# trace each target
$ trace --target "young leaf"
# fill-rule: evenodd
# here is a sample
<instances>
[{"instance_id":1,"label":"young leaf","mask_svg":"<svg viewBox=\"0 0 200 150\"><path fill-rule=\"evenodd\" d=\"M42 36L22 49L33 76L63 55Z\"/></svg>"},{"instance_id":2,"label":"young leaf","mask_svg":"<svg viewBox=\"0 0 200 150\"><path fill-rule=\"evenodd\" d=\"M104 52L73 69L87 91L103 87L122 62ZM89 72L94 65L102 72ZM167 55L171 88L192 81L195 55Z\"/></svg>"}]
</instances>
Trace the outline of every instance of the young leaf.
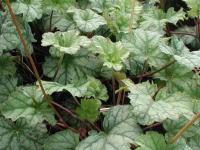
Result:
<instances>
[{"instance_id":1,"label":"young leaf","mask_svg":"<svg viewBox=\"0 0 200 150\"><path fill-rule=\"evenodd\" d=\"M133 108L133 113L137 116L138 122L144 125L149 125L153 123L154 122L161 122L168 118L173 120L177 120L180 116L184 115L187 117L191 117L193 114L193 103L190 97L182 93L176 93L169 95L162 93L162 96L160 96L158 91L158 98L156 98L155 102L153 98L157 91L158 90L156 85L154 84L150 84L149 82L145 82L140 84L134 84L129 80L124 80L123 82L125 83L128 88L130 92L128 96L130 100L130 102L134 109Z\"/></svg>"},{"instance_id":2,"label":"young leaf","mask_svg":"<svg viewBox=\"0 0 200 150\"><path fill-rule=\"evenodd\" d=\"M17 79L13 77L9 78L11 77L4 76L1 76L0 81L0 103L2 103L7 100L11 93L15 91L17 86Z\"/></svg>"},{"instance_id":3,"label":"young leaf","mask_svg":"<svg viewBox=\"0 0 200 150\"><path fill-rule=\"evenodd\" d=\"M30 124L24 119L20 119L15 122L11 122L11 121L6 119L2 117L0 117L0 149L5 150L37 150L42 149L44 141L47 136L45 133L47 132L46 129L46 127L42 124L38 124L34 126L30 126Z\"/></svg>"},{"instance_id":4,"label":"young leaf","mask_svg":"<svg viewBox=\"0 0 200 150\"><path fill-rule=\"evenodd\" d=\"M138 126L136 121L132 113L132 108L129 106L115 106L117 107L112 107L106 115L106 116L104 120L103 126L107 133L101 132L98 134L93 134L82 141L80 143L76 148L76 150L89 150L93 149L100 150L112 150L110 149L117 150L130 150L130 143L133 143L136 138L142 133L141 128Z\"/></svg>"},{"instance_id":5,"label":"young leaf","mask_svg":"<svg viewBox=\"0 0 200 150\"><path fill-rule=\"evenodd\" d=\"M89 120L89 121L93 122L97 120L99 114L99 110L98 110L100 106L100 102L98 100L94 99L82 99L81 102L80 107L79 105L76 109L76 112L80 118L81 119L85 120Z\"/></svg>"},{"instance_id":6,"label":"young leaf","mask_svg":"<svg viewBox=\"0 0 200 150\"><path fill-rule=\"evenodd\" d=\"M50 32L46 33L43 34L42 45L43 46L51 46L51 45L57 49L54 50L59 50L61 52L68 54L73 54L77 53L78 49L79 51L81 47L86 47L90 45L90 40L86 38L88 37L83 36L79 36L79 32L74 30L70 30L72 31L63 32L59 32L53 33Z\"/></svg>"},{"instance_id":7,"label":"young leaf","mask_svg":"<svg viewBox=\"0 0 200 150\"><path fill-rule=\"evenodd\" d=\"M41 91L36 88L38 87L32 86L25 86L18 89L9 96L8 100L3 103L0 107L2 113L6 118L10 118L11 120L15 121L18 119L23 117L24 118L32 125L43 122L45 120L52 124L56 123L55 122L54 113L52 109L48 106L47 102L43 100L43 95Z\"/></svg>"},{"instance_id":8,"label":"young leaf","mask_svg":"<svg viewBox=\"0 0 200 150\"><path fill-rule=\"evenodd\" d=\"M110 41L111 40L105 38L101 36L95 36L94 38L93 36L91 50L92 51L95 53L100 54L100 56L104 63L103 65L109 68L110 69L114 69L116 71L120 71L123 67L123 62L128 58L129 54L129 53L123 46L121 42L114 43Z\"/></svg>"},{"instance_id":9,"label":"young leaf","mask_svg":"<svg viewBox=\"0 0 200 150\"><path fill-rule=\"evenodd\" d=\"M74 21L76 22L77 26L81 31L86 32L91 32L95 30L101 26L101 25L105 25L106 23L105 19L101 16L97 14L90 9L85 9L87 10L79 10L75 11L75 13L73 17Z\"/></svg>"},{"instance_id":10,"label":"young leaf","mask_svg":"<svg viewBox=\"0 0 200 150\"><path fill-rule=\"evenodd\" d=\"M35 20L36 19L40 19L42 16L43 11L42 10L42 0L19 0L17 1L12 3L12 7L16 15L17 14L21 14L23 15L23 19L28 22L31 22Z\"/></svg>"},{"instance_id":11,"label":"young leaf","mask_svg":"<svg viewBox=\"0 0 200 150\"><path fill-rule=\"evenodd\" d=\"M162 52L166 54L171 55L173 56L175 60L177 60L178 63L187 67L191 70L199 66L200 62L200 51L196 51L190 52L188 48L184 45L183 41L179 40L176 36L173 36L171 40L171 46L163 45L161 43L160 47Z\"/></svg>"},{"instance_id":12,"label":"young leaf","mask_svg":"<svg viewBox=\"0 0 200 150\"><path fill-rule=\"evenodd\" d=\"M61 131L54 134L48 137L46 141L45 142L44 146L44 150L74 150L77 145L78 145L79 141L79 135L75 133L70 130L63 130L65 131Z\"/></svg>"},{"instance_id":13,"label":"young leaf","mask_svg":"<svg viewBox=\"0 0 200 150\"><path fill-rule=\"evenodd\" d=\"M100 61L97 57L86 50L85 49L81 49L77 54L73 55L68 55L64 56L63 62L61 65L56 78L55 81L64 85L69 84L79 84L85 82L88 76L95 76L99 75L99 73L102 67L102 63ZM45 62L43 65L44 74L49 77L52 78L53 78L56 72L56 67L57 69L59 60L55 58L47 57Z\"/></svg>"}]
</instances>

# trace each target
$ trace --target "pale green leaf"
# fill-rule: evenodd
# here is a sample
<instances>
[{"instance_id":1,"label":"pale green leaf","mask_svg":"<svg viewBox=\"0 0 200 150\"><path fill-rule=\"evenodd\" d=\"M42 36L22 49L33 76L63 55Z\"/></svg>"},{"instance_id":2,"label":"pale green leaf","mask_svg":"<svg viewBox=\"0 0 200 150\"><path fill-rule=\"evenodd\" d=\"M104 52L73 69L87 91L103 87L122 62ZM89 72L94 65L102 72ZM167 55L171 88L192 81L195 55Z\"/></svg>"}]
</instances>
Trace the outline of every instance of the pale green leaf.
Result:
<instances>
[{"instance_id":1,"label":"pale green leaf","mask_svg":"<svg viewBox=\"0 0 200 150\"><path fill-rule=\"evenodd\" d=\"M200 136L198 135L197 135L193 137L189 140L189 144L192 149L193 150L199 150L200 146Z\"/></svg>"},{"instance_id":2,"label":"pale green leaf","mask_svg":"<svg viewBox=\"0 0 200 150\"><path fill-rule=\"evenodd\" d=\"M128 58L129 54L128 50L126 50L123 46L121 42L113 43L112 41L101 36L95 36L94 38L93 36L92 42L91 51L95 53L100 54L100 56L104 63L103 65L109 68L110 69L114 69L116 71L120 71L123 67L123 62Z\"/></svg>"},{"instance_id":3,"label":"pale green leaf","mask_svg":"<svg viewBox=\"0 0 200 150\"><path fill-rule=\"evenodd\" d=\"M85 9L87 10L77 10L75 13L73 18L77 25L77 26L81 31L86 32L91 32L95 30L101 26L101 25L105 25L106 23L105 19L101 16L97 14L93 11L89 9Z\"/></svg>"},{"instance_id":4,"label":"pale green leaf","mask_svg":"<svg viewBox=\"0 0 200 150\"><path fill-rule=\"evenodd\" d=\"M49 107L47 102L44 100L43 99L43 95L41 91L41 90L34 86L26 86L19 88L8 97L8 100L3 103L0 107L2 114L7 118L9 118L15 121L20 118L25 118L30 124L35 125L35 124L43 122L45 120L52 124L56 123L55 122L54 114L53 110Z\"/></svg>"},{"instance_id":5,"label":"pale green leaf","mask_svg":"<svg viewBox=\"0 0 200 150\"><path fill-rule=\"evenodd\" d=\"M49 136L45 142L44 146L44 150L74 150L76 146L77 144L78 146L79 140L79 135L75 133L70 130L63 130L65 131L61 131L54 134L50 136Z\"/></svg>"},{"instance_id":6,"label":"pale green leaf","mask_svg":"<svg viewBox=\"0 0 200 150\"><path fill-rule=\"evenodd\" d=\"M35 20L36 19L40 19L42 16L43 11L42 10L42 0L17 0L16 2L12 3L12 7L16 15L17 14L21 14L23 15L23 19L28 22L31 22Z\"/></svg>"},{"instance_id":7,"label":"pale green leaf","mask_svg":"<svg viewBox=\"0 0 200 150\"><path fill-rule=\"evenodd\" d=\"M44 141L47 136L45 133L47 132L46 129L46 127L42 124L38 124L34 126L35 127L29 125L29 122L25 122L27 121L24 119L20 119L15 122L11 122L10 120L5 119L2 117L0 117L0 149L3 150L37 150L42 149Z\"/></svg>"},{"instance_id":8,"label":"pale green leaf","mask_svg":"<svg viewBox=\"0 0 200 150\"><path fill-rule=\"evenodd\" d=\"M74 54L82 48L80 47L88 47L90 45L90 41L87 37L83 36L79 36L79 32L74 30L70 30L72 31L63 32L59 32L53 33L50 32L46 33L43 34L42 45L43 46L51 46L51 45L57 49L54 50L58 50L63 53L70 54Z\"/></svg>"},{"instance_id":9,"label":"pale green leaf","mask_svg":"<svg viewBox=\"0 0 200 150\"><path fill-rule=\"evenodd\" d=\"M179 117L183 115L187 117L191 117L193 114L193 103L190 97L182 93L176 93L165 96L164 95L159 97L154 100L154 96L158 90L156 85L154 84L150 84L149 82L145 82L140 84L134 84L129 80L125 80L123 81L128 88L130 92L128 96L130 100L130 102L133 107L133 112L136 116L138 120L138 122L144 125L149 125L155 122L161 122L167 119L168 118L173 120L177 120Z\"/></svg>"},{"instance_id":10,"label":"pale green leaf","mask_svg":"<svg viewBox=\"0 0 200 150\"><path fill-rule=\"evenodd\" d=\"M93 134L81 142L76 148L76 150L89 150L93 149L98 150L130 150L130 143L134 143L134 140L141 134L141 130L139 126L137 124L135 118L131 112L132 108L129 106L118 106L111 108L107 114L106 115L103 125L106 132L107 133L102 132L98 134Z\"/></svg>"}]
</instances>

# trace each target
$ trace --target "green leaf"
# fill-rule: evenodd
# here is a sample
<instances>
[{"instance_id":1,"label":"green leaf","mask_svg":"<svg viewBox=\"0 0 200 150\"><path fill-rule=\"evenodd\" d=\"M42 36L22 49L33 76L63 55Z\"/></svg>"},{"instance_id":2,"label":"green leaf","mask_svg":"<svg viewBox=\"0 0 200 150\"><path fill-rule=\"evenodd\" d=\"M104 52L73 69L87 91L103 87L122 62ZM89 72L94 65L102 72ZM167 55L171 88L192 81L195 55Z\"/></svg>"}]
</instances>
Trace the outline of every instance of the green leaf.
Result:
<instances>
[{"instance_id":1,"label":"green leaf","mask_svg":"<svg viewBox=\"0 0 200 150\"><path fill-rule=\"evenodd\" d=\"M0 11L0 41L1 45L0 47L0 51L7 51L12 50L16 48L20 42L20 41L16 32L16 30L15 26L14 26L9 14L7 13L3 13L5 12Z\"/></svg>"},{"instance_id":2,"label":"green leaf","mask_svg":"<svg viewBox=\"0 0 200 150\"><path fill-rule=\"evenodd\" d=\"M45 138L48 136L44 133L48 132L46 131L46 127L42 124L38 124L33 127L34 126L30 126L28 122L27 123L25 119L20 119L15 122L11 122L10 120L5 119L2 117L0 117L0 149L5 150L37 150L42 149L42 148Z\"/></svg>"},{"instance_id":3,"label":"green leaf","mask_svg":"<svg viewBox=\"0 0 200 150\"><path fill-rule=\"evenodd\" d=\"M2 103L7 100L11 93L15 91L17 86L17 79L13 77L1 76L0 81L0 103Z\"/></svg>"},{"instance_id":4,"label":"green leaf","mask_svg":"<svg viewBox=\"0 0 200 150\"><path fill-rule=\"evenodd\" d=\"M164 34L164 31L163 31L166 26L166 25L168 22L174 24L175 24L180 20L184 20L185 16L185 14L181 8L178 12L174 11L174 8L169 8L166 13L161 9L158 9L154 7L152 7L146 12L141 16L145 19L143 20L145 21L141 22L141 28L146 29L150 31L154 31L159 33L160 34Z\"/></svg>"},{"instance_id":5,"label":"green leaf","mask_svg":"<svg viewBox=\"0 0 200 150\"><path fill-rule=\"evenodd\" d=\"M54 134L50 136L49 136L45 142L44 146L44 150L74 150L76 146L77 144L78 146L79 140L79 135L75 133L70 130L63 130L65 131L61 131Z\"/></svg>"},{"instance_id":6,"label":"green leaf","mask_svg":"<svg viewBox=\"0 0 200 150\"><path fill-rule=\"evenodd\" d=\"M171 40L171 46L164 45L160 45L161 51L166 54L171 55L173 56L175 60L177 60L178 63L187 67L191 70L199 66L200 62L200 51L196 51L190 52L190 50L184 45L183 41L179 40L176 36L173 36Z\"/></svg>"},{"instance_id":7,"label":"green leaf","mask_svg":"<svg viewBox=\"0 0 200 150\"><path fill-rule=\"evenodd\" d=\"M40 19L42 16L43 11L42 10L42 0L19 0L17 1L13 3L12 2L12 7L16 15L17 14L21 14L23 15L23 19L28 22L31 22L35 20L36 19Z\"/></svg>"},{"instance_id":8,"label":"green leaf","mask_svg":"<svg viewBox=\"0 0 200 150\"><path fill-rule=\"evenodd\" d=\"M188 13L190 17L191 16L192 17L196 17L200 15L200 1L198 0L184 0L187 4L190 9Z\"/></svg>"},{"instance_id":9,"label":"green leaf","mask_svg":"<svg viewBox=\"0 0 200 150\"><path fill-rule=\"evenodd\" d=\"M123 46L121 42L113 43L112 41L101 36L94 36L92 40L92 44L91 48L90 48L92 52L99 54L104 63L103 65L109 68L110 69L114 69L116 71L120 71L123 67L123 62L128 58L129 54L128 50L126 50Z\"/></svg>"},{"instance_id":10,"label":"green leaf","mask_svg":"<svg viewBox=\"0 0 200 150\"><path fill-rule=\"evenodd\" d=\"M50 27L50 21L51 23L51 30L57 29L61 31L74 30L75 28L75 22L73 20L73 15L69 14L71 13L64 12L66 13L60 13L55 11L54 10L53 15L51 11L44 15L45 16L41 19L43 20L43 25L45 29L45 31L49 31Z\"/></svg>"},{"instance_id":11,"label":"green leaf","mask_svg":"<svg viewBox=\"0 0 200 150\"><path fill-rule=\"evenodd\" d=\"M101 26L101 25L105 25L106 23L105 19L101 16L97 14L90 9L85 9L87 10L76 10L74 15L73 18L77 25L77 26L81 31L86 32L91 32L95 30Z\"/></svg>"},{"instance_id":12,"label":"green leaf","mask_svg":"<svg viewBox=\"0 0 200 150\"><path fill-rule=\"evenodd\" d=\"M163 136L163 135L160 134L155 132L147 132L146 134L141 136L136 140L136 144L140 146L140 147L135 150L162 150L160 149L164 150L168 150L167 147L167 145Z\"/></svg>"},{"instance_id":13,"label":"green leaf","mask_svg":"<svg viewBox=\"0 0 200 150\"><path fill-rule=\"evenodd\" d=\"M130 143L134 143L134 141L142 132L135 119L135 118L132 113L132 108L129 106L115 106L117 107L112 107L106 115L105 119L104 120L103 126L107 133L101 132L99 134L95 133L88 137L79 144L76 148L76 150L89 150L93 149L100 150L130 150Z\"/></svg>"},{"instance_id":14,"label":"green leaf","mask_svg":"<svg viewBox=\"0 0 200 150\"><path fill-rule=\"evenodd\" d=\"M90 45L90 41L87 37L83 36L79 36L79 32L74 30L70 30L72 31L63 32L59 32L53 33L50 32L46 33L43 34L42 45L43 46L51 46L51 45L57 49L54 50L58 50L63 53L70 54L74 54L82 48L80 47L88 47Z\"/></svg>"},{"instance_id":15,"label":"green leaf","mask_svg":"<svg viewBox=\"0 0 200 150\"><path fill-rule=\"evenodd\" d=\"M79 84L85 82L88 76L95 76L99 75L99 73L102 67L102 63L100 61L97 57L86 50L85 49L81 49L77 54L73 55L65 55L63 61L62 65L61 65L55 81L64 85L69 84L74 84L78 83ZM57 69L59 60L55 58L47 57L45 62L43 65L44 74L49 77L52 78L53 78L56 72L56 67Z\"/></svg>"},{"instance_id":16,"label":"green leaf","mask_svg":"<svg viewBox=\"0 0 200 150\"><path fill-rule=\"evenodd\" d=\"M42 81L44 87L46 92L49 94L51 94L55 92L61 92L65 90L72 94L73 96L78 97L94 98L100 100L106 101L108 99L107 90L105 86L98 80L93 78L88 78L87 81L84 82L79 84L66 84L66 85L55 82Z\"/></svg>"},{"instance_id":17,"label":"green leaf","mask_svg":"<svg viewBox=\"0 0 200 150\"><path fill-rule=\"evenodd\" d=\"M54 113L52 109L50 108L45 100L43 100L43 95L42 93L37 87L33 86L26 86L22 87L17 90L10 95L7 101L6 101L0 106L2 114L7 118L9 118L15 121L18 119L23 117L24 118L29 122L29 124L35 125L35 124L43 122L45 120L52 124L56 123L55 122Z\"/></svg>"},{"instance_id":18,"label":"green leaf","mask_svg":"<svg viewBox=\"0 0 200 150\"><path fill-rule=\"evenodd\" d=\"M162 41L161 40L161 35L160 35L155 32L146 31L141 29L137 29L133 32L135 33L130 33L125 39L123 43L129 50L132 54L133 55L133 59L141 63L147 62L150 66L158 66L166 64L167 60L166 61L166 56L163 55L159 47L159 45Z\"/></svg>"},{"instance_id":19,"label":"green leaf","mask_svg":"<svg viewBox=\"0 0 200 150\"><path fill-rule=\"evenodd\" d=\"M77 107L76 110L77 115L81 118L79 119L86 120L93 122L97 120L99 115L99 110L98 110L100 106L100 102L98 100L94 99L82 99L81 102L80 106Z\"/></svg>"},{"instance_id":20,"label":"green leaf","mask_svg":"<svg viewBox=\"0 0 200 150\"><path fill-rule=\"evenodd\" d=\"M190 70L184 66L181 65L177 63L174 64L164 70L159 72L154 75L154 79L155 78L162 80L166 82L166 86L169 92L173 92L178 91L184 92L187 87L191 90L194 90L194 88L191 89L191 87L190 87L191 83L196 81L197 79L196 75Z\"/></svg>"},{"instance_id":21,"label":"green leaf","mask_svg":"<svg viewBox=\"0 0 200 150\"><path fill-rule=\"evenodd\" d=\"M192 150L199 150L200 144L200 136L198 135L195 136L190 139L189 140L189 144Z\"/></svg>"},{"instance_id":22,"label":"green leaf","mask_svg":"<svg viewBox=\"0 0 200 150\"><path fill-rule=\"evenodd\" d=\"M163 125L165 129L167 132L167 134L174 135L176 135L181 128L188 122L188 119L187 119L183 117L179 118L181 119L175 121L173 120L167 119L169 120L164 121ZM200 131L199 126L198 124L193 124L195 125L189 126L191 127L187 129L182 136L185 138L189 138L194 136L196 135L200 135Z\"/></svg>"},{"instance_id":23,"label":"green leaf","mask_svg":"<svg viewBox=\"0 0 200 150\"><path fill-rule=\"evenodd\" d=\"M0 57L0 76L14 75L16 73L16 69L15 64L13 60L14 60L11 56L3 55L1 56Z\"/></svg>"},{"instance_id":24,"label":"green leaf","mask_svg":"<svg viewBox=\"0 0 200 150\"><path fill-rule=\"evenodd\" d=\"M152 132L147 132L146 134L141 136L136 140L136 144L141 147L136 148L136 150L191 150L184 140L183 139L177 140L179 141L175 144L168 144L165 140L164 136L156 132L150 131Z\"/></svg>"},{"instance_id":25,"label":"green leaf","mask_svg":"<svg viewBox=\"0 0 200 150\"><path fill-rule=\"evenodd\" d=\"M150 84L149 82L145 82L140 84L134 84L129 80L125 80L123 81L128 88L130 92L128 96L130 100L130 102L133 107L133 112L136 116L138 120L138 122L144 125L149 125L155 122L161 122L167 119L168 118L173 120L177 120L179 117L183 115L189 118L193 115L193 103L190 97L182 93L167 94L163 92L160 96L156 85L154 84ZM154 101L154 97L157 92L158 95Z\"/></svg>"},{"instance_id":26,"label":"green leaf","mask_svg":"<svg viewBox=\"0 0 200 150\"><path fill-rule=\"evenodd\" d=\"M63 11L69 8L69 7L74 5L76 1L74 0L43 0L43 7L45 7L45 9L50 10L59 11Z\"/></svg>"}]
</instances>

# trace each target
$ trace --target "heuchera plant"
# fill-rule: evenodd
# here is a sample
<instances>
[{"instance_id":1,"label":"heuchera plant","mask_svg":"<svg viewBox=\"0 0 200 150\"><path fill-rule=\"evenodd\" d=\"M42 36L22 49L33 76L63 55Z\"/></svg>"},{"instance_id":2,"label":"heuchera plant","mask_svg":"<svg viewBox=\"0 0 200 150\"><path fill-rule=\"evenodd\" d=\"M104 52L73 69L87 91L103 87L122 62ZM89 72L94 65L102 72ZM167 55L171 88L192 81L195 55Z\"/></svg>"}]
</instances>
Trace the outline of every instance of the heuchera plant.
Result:
<instances>
[{"instance_id":1,"label":"heuchera plant","mask_svg":"<svg viewBox=\"0 0 200 150\"><path fill-rule=\"evenodd\" d=\"M200 150L200 127L198 119L200 115L200 21L200 0L180 0L176 1L164 0L31 0L0 0L0 127L0 150Z\"/></svg>"}]
</instances>

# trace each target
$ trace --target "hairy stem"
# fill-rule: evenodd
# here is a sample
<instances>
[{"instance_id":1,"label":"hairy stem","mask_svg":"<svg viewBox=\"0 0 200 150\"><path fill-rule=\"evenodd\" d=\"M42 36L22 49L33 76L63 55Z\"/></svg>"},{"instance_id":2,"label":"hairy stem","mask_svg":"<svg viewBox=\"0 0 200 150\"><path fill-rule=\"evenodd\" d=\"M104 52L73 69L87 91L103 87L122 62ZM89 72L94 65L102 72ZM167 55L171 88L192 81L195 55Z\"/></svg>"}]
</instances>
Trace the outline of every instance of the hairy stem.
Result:
<instances>
[{"instance_id":1,"label":"hairy stem","mask_svg":"<svg viewBox=\"0 0 200 150\"><path fill-rule=\"evenodd\" d=\"M194 34L189 32L180 32L170 31L171 34L176 34L185 35L189 35L195 37L196 37L198 36Z\"/></svg>"},{"instance_id":2,"label":"hairy stem","mask_svg":"<svg viewBox=\"0 0 200 150\"><path fill-rule=\"evenodd\" d=\"M61 121L66 124L59 113L58 113L54 107L51 103L51 99L49 95L46 93L44 88L40 77L37 69L33 59L30 53L30 51L27 45L26 41L23 36L19 25L15 15L11 7L10 1L9 0L5 0L5 2L7 6L12 19L12 21L16 28L16 30L23 46L25 53L28 58L31 65L36 78L37 79L42 92L44 96L44 100L46 100L48 104L53 110L59 119Z\"/></svg>"},{"instance_id":3,"label":"hairy stem","mask_svg":"<svg viewBox=\"0 0 200 150\"><path fill-rule=\"evenodd\" d=\"M53 15L53 11L52 9L50 16L49 29L50 33L52 29L52 21Z\"/></svg>"},{"instance_id":4,"label":"hairy stem","mask_svg":"<svg viewBox=\"0 0 200 150\"><path fill-rule=\"evenodd\" d=\"M191 126L196 122L199 117L200 119L200 112L198 113L194 116L193 116L191 120L186 123L179 131L172 139L170 142L171 143L176 143L176 142L184 133L189 127L190 129L190 125Z\"/></svg>"},{"instance_id":5,"label":"hairy stem","mask_svg":"<svg viewBox=\"0 0 200 150\"><path fill-rule=\"evenodd\" d=\"M57 65L57 68L53 78L53 80L55 80L61 67L64 57L64 53L62 53L62 54Z\"/></svg>"},{"instance_id":6,"label":"hairy stem","mask_svg":"<svg viewBox=\"0 0 200 150\"><path fill-rule=\"evenodd\" d=\"M132 6L131 16L129 20L129 32L133 31L132 30L133 22L134 12L135 8L135 4L136 2L135 1L137 0L131 0L131 8Z\"/></svg>"}]
</instances>

